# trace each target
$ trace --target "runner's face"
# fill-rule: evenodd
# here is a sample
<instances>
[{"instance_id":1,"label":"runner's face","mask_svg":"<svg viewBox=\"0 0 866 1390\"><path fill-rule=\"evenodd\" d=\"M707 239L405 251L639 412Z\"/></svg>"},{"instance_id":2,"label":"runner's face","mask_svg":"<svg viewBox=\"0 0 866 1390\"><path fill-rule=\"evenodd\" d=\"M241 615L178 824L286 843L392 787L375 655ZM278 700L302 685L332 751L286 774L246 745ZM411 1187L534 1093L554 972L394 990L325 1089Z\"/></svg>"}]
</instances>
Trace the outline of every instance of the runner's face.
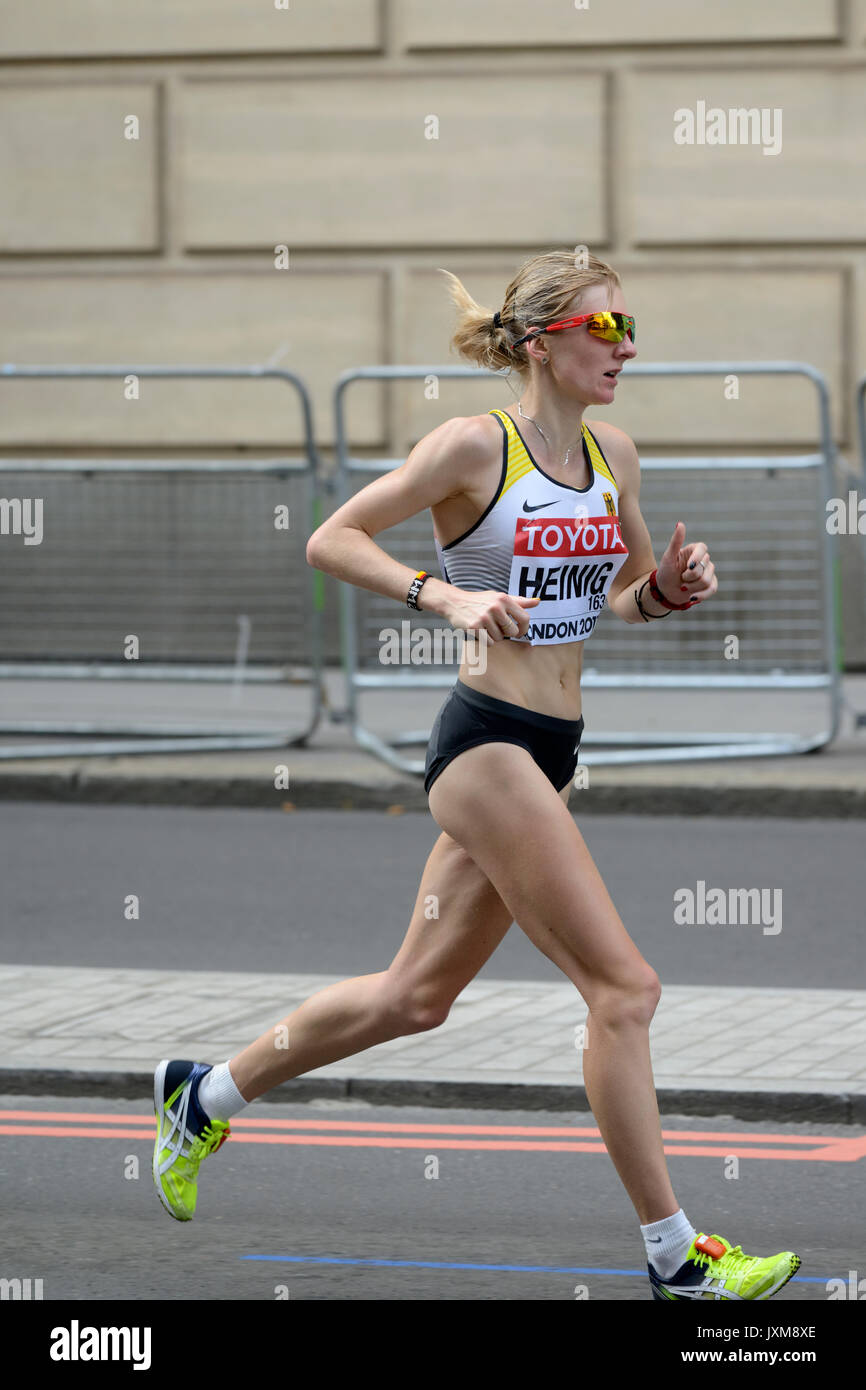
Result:
<instances>
[{"instance_id":1,"label":"runner's face","mask_svg":"<svg viewBox=\"0 0 866 1390\"><path fill-rule=\"evenodd\" d=\"M593 336L584 324L571 328L554 332L537 341L544 354L549 355L550 363L543 371L552 373L556 381L571 389L584 404L608 404L614 400L619 372L627 361L636 356L636 346L627 335L621 343L613 343ZM563 318L604 310L629 313L623 292L617 288L611 297L607 285L597 285L584 292L558 317Z\"/></svg>"}]
</instances>

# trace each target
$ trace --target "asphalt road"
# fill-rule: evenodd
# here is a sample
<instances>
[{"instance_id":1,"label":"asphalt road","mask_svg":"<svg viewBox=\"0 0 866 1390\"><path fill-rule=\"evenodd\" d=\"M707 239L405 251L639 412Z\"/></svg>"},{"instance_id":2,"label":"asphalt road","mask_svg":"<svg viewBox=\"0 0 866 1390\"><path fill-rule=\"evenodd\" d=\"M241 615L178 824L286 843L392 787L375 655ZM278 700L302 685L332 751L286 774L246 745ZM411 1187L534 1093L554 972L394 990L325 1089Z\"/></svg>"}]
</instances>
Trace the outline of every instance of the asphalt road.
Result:
<instances>
[{"instance_id":1,"label":"asphalt road","mask_svg":"<svg viewBox=\"0 0 866 1390\"><path fill-rule=\"evenodd\" d=\"M152 1184L153 1113L147 1102L0 1097L0 1154L4 1215L0 1277L41 1279L43 1300L574 1301L651 1301L643 1244L634 1212L600 1140L578 1132L595 1125L591 1114L532 1113L373 1107L359 1102L253 1106L234 1122L231 1138L202 1166L197 1214L191 1223L178 1224L163 1210ZM863 1132L847 1126L784 1126L663 1116L673 1187L692 1224L759 1255L792 1248L802 1259L800 1271L772 1302L848 1300L851 1270L864 1277L860 1213L866 1200ZM584 1150L554 1148L554 1143L582 1143Z\"/></svg>"},{"instance_id":2,"label":"asphalt road","mask_svg":"<svg viewBox=\"0 0 866 1390\"><path fill-rule=\"evenodd\" d=\"M0 962L29 964L328 973L349 976L385 969L404 938L424 863L439 831L430 814L111 806L0 802ZM851 988L866 987L863 897L864 849L862 822L770 821L684 817L581 817L578 823L626 926L643 953L668 984ZM709 889L766 889L766 903L781 906L781 930L767 932L759 922L737 925L677 924L674 894L685 887L696 893L699 880ZM557 980L562 978L515 925L483 970L481 978ZM140 897L140 920L126 920L123 903L130 893Z\"/></svg>"}]
</instances>

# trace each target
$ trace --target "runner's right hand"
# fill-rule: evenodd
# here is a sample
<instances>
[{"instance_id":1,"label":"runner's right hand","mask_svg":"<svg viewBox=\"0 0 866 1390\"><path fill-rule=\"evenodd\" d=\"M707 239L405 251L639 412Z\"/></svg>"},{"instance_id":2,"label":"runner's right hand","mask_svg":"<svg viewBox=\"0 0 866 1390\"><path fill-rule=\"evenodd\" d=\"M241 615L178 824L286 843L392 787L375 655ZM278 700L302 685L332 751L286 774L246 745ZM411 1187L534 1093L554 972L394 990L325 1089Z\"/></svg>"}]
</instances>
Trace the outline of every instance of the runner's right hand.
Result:
<instances>
[{"instance_id":1,"label":"runner's right hand","mask_svg":"<svg viewBox=\"0 0 866 1390\"><path fill-rule=\"evenodd\" d=\"M525 635L529 626L529 617L525 610L538 604L540 599L513 596L499 591L468 591L455 587L453 594L449 596L448 610L443 615L453 628L476 633L486 632L491 641L500 641Z\"/></svg>"}]
</instances>

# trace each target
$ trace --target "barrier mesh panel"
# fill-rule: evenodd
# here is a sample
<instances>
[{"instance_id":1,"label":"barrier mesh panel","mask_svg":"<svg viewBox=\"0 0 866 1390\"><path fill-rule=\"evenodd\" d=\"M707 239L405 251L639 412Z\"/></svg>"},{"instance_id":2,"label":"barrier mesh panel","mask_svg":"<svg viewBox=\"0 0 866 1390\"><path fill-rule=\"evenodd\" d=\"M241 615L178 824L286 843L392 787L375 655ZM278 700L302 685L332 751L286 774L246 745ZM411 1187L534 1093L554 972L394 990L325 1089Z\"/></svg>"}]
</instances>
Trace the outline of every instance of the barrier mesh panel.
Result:
<instances>
[{"instance_id":1,"label":"barrier mesh panel","mask_svg":"<svg viewBox=\"0 0 866 1390\"><path fill-rule=\"evenodd\" d=\"M299 474L280 477L260 474L55 474L21 471L0 476L0 494L7 498L43 498L43 537L40 544L26 545L21 534L3 537L0 648L3 661L102 661L142 666L150 662L187 664L230 663L234 660L241 616L249 619L249 664L309 663L309 569L305 557L309 479ZM134 633L140 640L140 659L135 664L122 661L125 635ZM275 508L289 507L289 530L275 528Z\"/></svg>"}]
</instances>

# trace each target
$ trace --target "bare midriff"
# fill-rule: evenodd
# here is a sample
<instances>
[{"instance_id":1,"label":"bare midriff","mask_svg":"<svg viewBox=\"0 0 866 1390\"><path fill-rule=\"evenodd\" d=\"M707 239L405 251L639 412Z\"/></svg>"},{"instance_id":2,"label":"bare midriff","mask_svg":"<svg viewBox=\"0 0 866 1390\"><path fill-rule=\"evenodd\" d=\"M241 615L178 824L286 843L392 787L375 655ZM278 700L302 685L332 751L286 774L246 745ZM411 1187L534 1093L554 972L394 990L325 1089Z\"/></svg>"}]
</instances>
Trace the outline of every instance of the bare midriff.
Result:
<instances>
[{"instance_id":1,"label":"bare midriff","mask_svg":"<svg viewBox=\"0 0 866 1390\"><path fill-rule=\"evenodd\" d=\"M582 710L580 685L584 642L573 642L556 645L534 646L521 642L485 640L483 634L480 641L467 644L459 670L459 679L472 688L496 698L549 716L576 721L581 717ZM466 658L471 651L472 661Z\"/></svg>"}]
</instances>

